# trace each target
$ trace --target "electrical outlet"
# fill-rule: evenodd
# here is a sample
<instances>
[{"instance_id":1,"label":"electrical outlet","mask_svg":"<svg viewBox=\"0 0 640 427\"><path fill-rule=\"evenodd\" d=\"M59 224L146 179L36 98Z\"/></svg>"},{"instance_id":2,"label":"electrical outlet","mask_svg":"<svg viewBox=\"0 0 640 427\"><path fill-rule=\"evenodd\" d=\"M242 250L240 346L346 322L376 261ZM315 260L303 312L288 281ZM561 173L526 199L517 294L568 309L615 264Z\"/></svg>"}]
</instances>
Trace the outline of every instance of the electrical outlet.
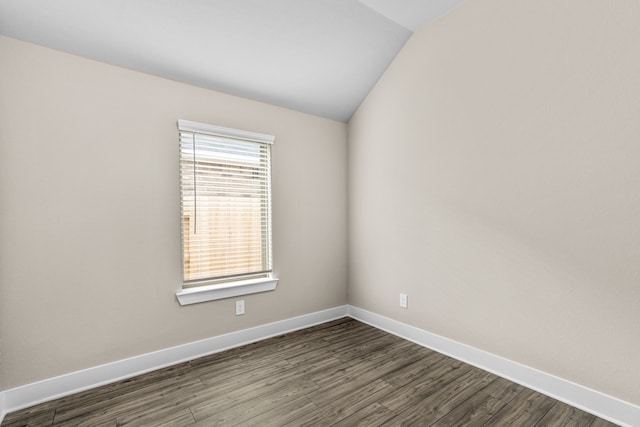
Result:
<instances>
[{"instance_id":1,"label":"electrical outlet","mask_svg":"<svg viewBox=\"0 0 640 427\"><path fill-rule=\"evenodd\" d=\"M243 300L239 300L235 302L236 306L236 315L244 315L245 313L245 301Z\"/></svg>"},{"instance_id":2,"label":"electrical outlet","mask_svg":"<svg viewBox=\"0 0 640 427\"><path fill-rule=\"evenodd\" d=\"M401 293L400 296L400 307L404 308L408 308L408 295L406 294Z\"/></svg>"}]
</instances>

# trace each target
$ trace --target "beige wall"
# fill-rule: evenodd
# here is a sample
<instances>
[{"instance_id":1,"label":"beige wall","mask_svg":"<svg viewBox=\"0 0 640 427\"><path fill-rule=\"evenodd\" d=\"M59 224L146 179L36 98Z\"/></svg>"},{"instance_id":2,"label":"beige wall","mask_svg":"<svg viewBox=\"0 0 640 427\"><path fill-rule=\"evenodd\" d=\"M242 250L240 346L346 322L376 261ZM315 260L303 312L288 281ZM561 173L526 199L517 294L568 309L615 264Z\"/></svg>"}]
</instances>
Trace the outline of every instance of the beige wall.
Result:
<instances>
[{"instance_id":1,"label":"beige wall","mask_svg":"<svg viewBox=\"0 0 640 427\"><path fill-rule=\"evenodd\" d=\"M346 124L339 123L130 71L6 38L0 37L0 332L1 345L0 390L140 354L345 304L346 294ZM245 296L247 314L236 318L233 299L180 307L174 298L181 281L180 254L177 119L185 119L276 135L273 158L274 268L281 281L275 292Z\"/></svg>"},{"instance_id":2,"label":"beige wall","mask_svg":"<svg viewBox=\"0 0 640 427\"><path fill-rule=\"evenodd\" d=\"M349 303L473 346L640 405L640 371L636 366L640 351L640 11L640 3L635 0L608 2L589 0L468 0L462 6L412 37L349 124ZM398 308L398 293L409 293L409 310Z\"/></svg>"},{"instance_id":3,"label":"beige wall","mask_svg":"<svg viewBox=\"0 0 640 427\"><path fill-rule=\"evenodd\" d=\"M459 9L414 35L349 124L349 303L363 307L640 405L640 371L634 368L640 349L640 119L640 34L638 1L467 0ZM146 75L0 37L0 380L0 390L183 343L340 305L346 303L346 128L343 124ZM180 118L272 134L277 138L273 153L275 268L281 280L276 292L246 296L247 314L236 318L232 299L179 308L174 295L180 284L177 146L176 120ZM409 310L398 308L399 292L409 293Z\"/></svg>"}]
</instances>

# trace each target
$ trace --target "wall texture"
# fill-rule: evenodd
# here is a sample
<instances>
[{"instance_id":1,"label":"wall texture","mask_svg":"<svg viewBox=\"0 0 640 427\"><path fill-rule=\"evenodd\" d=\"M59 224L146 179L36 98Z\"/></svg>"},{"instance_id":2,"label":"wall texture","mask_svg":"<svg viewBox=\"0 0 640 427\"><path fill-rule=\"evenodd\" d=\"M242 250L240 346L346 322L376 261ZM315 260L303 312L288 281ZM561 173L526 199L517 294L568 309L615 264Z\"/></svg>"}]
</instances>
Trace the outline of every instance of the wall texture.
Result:
<instances>
[{"instance_id":1,"label":"wall texture","mask_svg":"<svg viewBox=\"0 0 640 427\"><path fill-rule=\"evenodd\" d=\"M421 328L640 405L640 373L636 362L640 353L640 67L640 2L633 0L611 2L583 1L468 0L461 7L413 36L349 123L349 303ZM398 293L409 293L409 309L398 307Z\"/></svg>"},{"instance_id":2,"label":"wall texture","mask_svg":"<svg viewBox=\"0 0 640 427\"><path fill-rule=\"evenodd\" d=\"M0 304L0 339L1 345L0 390L185 343L345 304L346 300L346 125L341 123L173 82L6 38L0 37ZM245 296L247 314L236 318L233 299L180 307L174 295L181 285L177 122L180 118L276 135L273 157L274 268L281 281L275 292Z\"/></svg>"}]
</instances>

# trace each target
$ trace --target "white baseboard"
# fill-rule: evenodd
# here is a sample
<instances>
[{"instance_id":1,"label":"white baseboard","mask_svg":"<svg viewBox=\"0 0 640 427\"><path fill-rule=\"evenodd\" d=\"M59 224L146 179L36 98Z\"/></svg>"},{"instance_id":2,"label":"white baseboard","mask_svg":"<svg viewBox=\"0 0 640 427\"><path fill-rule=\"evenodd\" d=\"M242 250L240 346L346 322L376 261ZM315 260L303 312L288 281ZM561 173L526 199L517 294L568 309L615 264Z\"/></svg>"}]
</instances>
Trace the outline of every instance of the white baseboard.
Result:
<instances>
[{"instance_id":1,"label":"white baseboard","mask_svg":"<svg viewBox=\"0 0 640 427\"><path fill-rule=\"evenodd\" d=\"M640 407L554 376L449 339L353 306L341 306L330 309L243 330L134 357L52 378L0 392L0 424L5 414L40 403L200 357L347 316L475 366L623 426L640 426Z\"/></svg>"},{"instance_id":2,"label":"white baseboard","mask_svg":"<svg viewBox=\"0 0 640 427\"><path fill-rule=\"evenodd\" d=\"M368 311L350 305L348 315L357 320L416 343L512 381L607 420L623 426L634 427L640 426L640 407L538 370L520 364L449 339Z\"/></svg>"},{"instance_id":3,"label":"white baseboard","mask_svg":"<svg viewBox=\"0 0 640 427\"><path fill-rule=\"evenodd\" d=\"M4 403L5 393L4 391L0 391L0 424L1 424L6 414L5 407Z\"/></svg>"},{"instance_id":4,"label":"white baseboard","mask_svg":"<svg viewBox=\"0 0 640 427\"><path fill-rule=\"evenodd\" d=\"M347 316L348 305L317 312L234 332L130 358L40 381L0 392L0 417L4 414L85 390L197 358L268 338Z\"/></svg>"}]
</instances>

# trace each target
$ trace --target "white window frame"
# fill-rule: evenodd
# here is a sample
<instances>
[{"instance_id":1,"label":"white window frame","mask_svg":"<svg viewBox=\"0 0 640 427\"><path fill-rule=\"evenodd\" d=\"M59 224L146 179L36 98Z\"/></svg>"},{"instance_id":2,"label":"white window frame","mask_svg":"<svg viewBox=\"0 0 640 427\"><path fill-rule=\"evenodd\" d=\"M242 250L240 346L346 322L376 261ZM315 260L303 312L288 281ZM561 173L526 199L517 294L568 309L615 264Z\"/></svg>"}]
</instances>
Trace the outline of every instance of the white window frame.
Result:
<instances>
[{"instance_id":1,"label":"white window frame","mask_svg":"<svg viewBox=\"0 0 640 427\"><path fill-rule=\"evenodd\" d=\"M175 294L180 305L186 305L256 293L276 290L278 279L271 273L265 277L232 279L226 281L206 280L181 284L181 290ZM231 138L260 143L273 144L275 136L212 125L184 120L178 120L178 132L190 132ZM183 252L184 239L181 239L181 252ZM184 264L181 256L181 264L184 269Z\"/></svg>"}]
</instances>

